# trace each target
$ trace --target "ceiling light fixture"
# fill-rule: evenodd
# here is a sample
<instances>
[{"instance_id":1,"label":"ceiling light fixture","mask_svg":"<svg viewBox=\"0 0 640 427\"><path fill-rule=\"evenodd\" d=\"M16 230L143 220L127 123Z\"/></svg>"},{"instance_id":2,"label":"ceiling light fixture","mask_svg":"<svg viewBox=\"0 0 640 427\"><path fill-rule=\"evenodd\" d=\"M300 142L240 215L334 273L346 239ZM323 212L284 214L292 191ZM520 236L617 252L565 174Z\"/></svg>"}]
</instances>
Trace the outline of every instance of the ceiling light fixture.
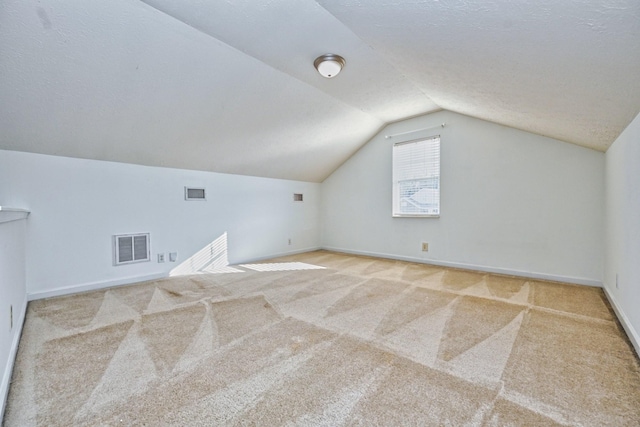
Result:
<instances>
[{"instance_id":1,"label":"ceiling light fixture","mask_svg":"<svg viewBox=\"0 0 640 427\"><path fill-rule=\"evenodd\" d=\"M332 78L339 74L343 67L345 66L346 62L344 58L338 55L334 54L324 54L317 58L314 62L314 66L323 77L328 78Z\"/></svg>"}]
</instances>

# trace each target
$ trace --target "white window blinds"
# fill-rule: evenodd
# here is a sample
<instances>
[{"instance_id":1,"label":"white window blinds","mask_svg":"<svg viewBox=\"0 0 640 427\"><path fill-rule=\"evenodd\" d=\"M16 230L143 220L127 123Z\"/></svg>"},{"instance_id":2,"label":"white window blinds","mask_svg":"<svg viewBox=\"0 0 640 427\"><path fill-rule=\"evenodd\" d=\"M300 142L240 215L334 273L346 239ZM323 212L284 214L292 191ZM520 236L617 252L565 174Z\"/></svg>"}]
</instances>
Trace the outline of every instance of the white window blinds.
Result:
<instances>
[{"instance_id":1,"label":"white window blinds","mask_svg":"<svg viewBox=\"0 0 640 427\"><path fill-rule=\"evenodd\" d=\"M393 216L439 216L440 212L440 136L435 136L424 139L397 143L393 147Z\"/></svg>"}]
</instances>

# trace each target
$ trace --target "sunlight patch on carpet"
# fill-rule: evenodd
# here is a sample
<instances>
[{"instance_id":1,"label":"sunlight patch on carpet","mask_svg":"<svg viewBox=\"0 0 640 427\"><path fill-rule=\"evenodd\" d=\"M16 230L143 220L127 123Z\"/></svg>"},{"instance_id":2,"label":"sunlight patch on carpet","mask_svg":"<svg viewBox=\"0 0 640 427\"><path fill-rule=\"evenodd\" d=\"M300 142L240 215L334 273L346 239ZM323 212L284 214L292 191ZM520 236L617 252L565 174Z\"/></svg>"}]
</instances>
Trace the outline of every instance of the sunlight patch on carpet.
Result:
<instances>
[{"instance_id":1,"label":"sunlight patch on carpet","mask_svg":"<svg viewBox=\"0 0 640 427\"><path fill-rule=\"evenodd\" d=\"M242 264L239 266L255 271L263 272L270 271L291 271L304 270L325 269L325 267L315 265L301 262L285 262L281 263L269 263L247 264Z\"/></svg>"}]
</instances>

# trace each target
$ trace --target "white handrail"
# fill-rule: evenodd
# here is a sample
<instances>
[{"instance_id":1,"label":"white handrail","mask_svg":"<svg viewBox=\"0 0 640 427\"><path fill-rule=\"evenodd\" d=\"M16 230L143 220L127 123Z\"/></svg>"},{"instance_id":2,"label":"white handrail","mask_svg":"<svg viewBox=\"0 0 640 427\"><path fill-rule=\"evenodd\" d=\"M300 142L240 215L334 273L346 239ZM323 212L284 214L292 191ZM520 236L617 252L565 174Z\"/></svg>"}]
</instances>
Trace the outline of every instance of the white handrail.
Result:
<instances>
[{"instance_id":1,"label":"white handrail","mask_svg":"<svg viewBox=\"0 0 640 427\"><path fill-rule=\"evenodd\" d=\"M25 209L17 208L13 208L2 206L0 206L0 223L24 219L26 219L30 213L30 211Z\"/></svg>"}]
</instances>

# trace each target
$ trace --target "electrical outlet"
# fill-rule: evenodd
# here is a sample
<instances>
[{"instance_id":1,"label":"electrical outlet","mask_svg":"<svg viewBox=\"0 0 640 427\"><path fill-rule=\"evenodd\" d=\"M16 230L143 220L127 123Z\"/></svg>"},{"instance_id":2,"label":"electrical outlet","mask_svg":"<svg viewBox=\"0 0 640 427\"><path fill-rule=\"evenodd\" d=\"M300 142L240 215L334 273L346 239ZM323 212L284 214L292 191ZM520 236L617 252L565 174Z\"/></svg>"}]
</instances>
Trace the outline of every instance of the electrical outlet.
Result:
<instances>
[{"instance_id":1,"label":"electrical outlet","mask_svg":"<svg viewBox=\"0 0 640 427\"><path fill-rule=\"evenodd\" d=\"M288 245L292 245L292 240L290 237L288 240Z\"/></svg>"},{"instance_id":2,"label":"electrical outlet","mask_svg":"<svg viewBox=\"0 0 640 427\"><path fill-rule=\"evenodd\" d=\"M429 250L429 246L427 242L423 242L422 245L422 251L428 252L427 251Z\"/></svg>"},{"instance_id":3,"label":"electrical outlet","mask_svg":"<svg viewBox=\"0 0 640 427\"><path fill-rule=\"evenodd\" d=\"M164 253L160 253L157 255L158 259L158 263L164 263L165 261L165 255Z\"/></svg>"},{"instance_id":4,"label":"electrical outlet","mask_svg":"<svg viewBox=\"0 0 640 427\"><path fill-rule=\"evenodd\" d=\"M177 252L172 252L170 253L169 254L169 261L172 262L176 262L177 258Z\"/></svg>"}]
</instances>

